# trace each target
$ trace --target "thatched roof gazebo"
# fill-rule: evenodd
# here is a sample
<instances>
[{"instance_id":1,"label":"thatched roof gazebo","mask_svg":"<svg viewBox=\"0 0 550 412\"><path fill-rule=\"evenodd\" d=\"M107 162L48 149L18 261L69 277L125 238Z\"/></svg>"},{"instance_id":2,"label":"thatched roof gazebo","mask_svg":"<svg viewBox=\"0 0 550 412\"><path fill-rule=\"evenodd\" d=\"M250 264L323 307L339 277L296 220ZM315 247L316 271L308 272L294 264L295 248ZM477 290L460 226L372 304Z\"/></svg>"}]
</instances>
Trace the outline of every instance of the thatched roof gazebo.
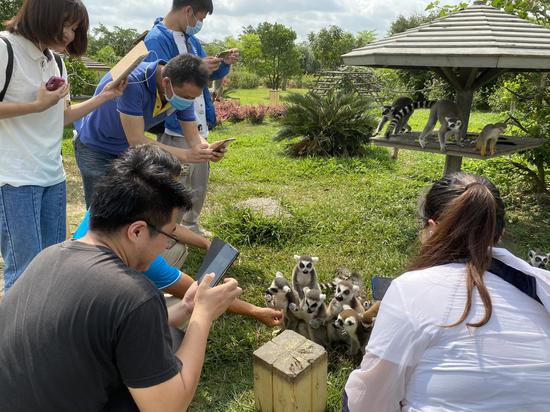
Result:
<instances>
[{"instance_id":1,"label":"thatched roof gazebo","mask_svg":"<svg viewBox=\"0 0 550 412\"><path fill-rule=\"evenodd\" d=\"M470 7L407 31L354 50L343 56L345 65L353 65L402 69L424 69L433 71L446 80L456 91L456 102L462 108L465 124L462 138L466 137L474 91L506 72L535 71L550 71L550 30L490 6L486 6L484 1L476 1ZM412 140L420 133L412 133L405 136L392 136L388 139L382 138L372 138L373 142L380 145L440 153L438 144L430 141L424 150ZM513 153L543 145L543 139L508 137L504 137L498 140L496 156ZM449 146L447 150L445 173L460 170L463 156L481 158L471 145L466 147ZM470 133L469 138L476 136Z\"/></svg>"}]
</instances>

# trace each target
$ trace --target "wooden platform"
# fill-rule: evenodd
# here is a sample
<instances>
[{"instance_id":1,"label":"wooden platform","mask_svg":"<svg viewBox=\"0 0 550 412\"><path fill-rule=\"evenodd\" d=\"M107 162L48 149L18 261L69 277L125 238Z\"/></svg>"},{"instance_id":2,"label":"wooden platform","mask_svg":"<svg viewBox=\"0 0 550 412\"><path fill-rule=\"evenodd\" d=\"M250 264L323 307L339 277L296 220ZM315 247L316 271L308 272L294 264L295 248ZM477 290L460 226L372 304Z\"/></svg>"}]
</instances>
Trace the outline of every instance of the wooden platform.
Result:
<instances>
[{"instance_id":1,"label":"wooden platform","mask_svg":"<svg viewBox=\"0 0 550 412\"><path fill-rule=\"evenodd\" d=\"M488 155L483 157L476 151L475 146L478 134L473 133L469 133L467 137L467 141L464 147L460 147L453 141L447 142L447 148L446 152L441 152L437 135L433 135L428 138L426 147L422 148L418 142L419 132L414 132L401 136L391 135L389 139L380 136L372 137L371 140L374 144L381 146L435 153L461 157L466 157L480 159L488 159L523 151L541 146L545 143L545 139L509 136L503 136L499 138L496 148L496 152L493 156Z\"/></svg>"}]
</instances>

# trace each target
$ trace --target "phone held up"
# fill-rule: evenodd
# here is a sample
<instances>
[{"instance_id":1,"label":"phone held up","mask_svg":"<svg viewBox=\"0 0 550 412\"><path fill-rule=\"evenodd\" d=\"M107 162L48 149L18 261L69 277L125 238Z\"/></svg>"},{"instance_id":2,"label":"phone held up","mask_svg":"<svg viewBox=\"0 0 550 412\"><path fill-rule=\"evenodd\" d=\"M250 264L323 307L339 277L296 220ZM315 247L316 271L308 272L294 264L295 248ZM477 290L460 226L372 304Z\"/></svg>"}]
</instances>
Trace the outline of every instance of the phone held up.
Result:
<instances>
[{"instance_id":1,"label":"phone held up","mask_svg":"<svg viewBox=\"0 0 550 412\"><path fill-rule=\"evenodd\" d=\"M65 83L65 79L61 77L57 76L52 76L48 81L45 86L48 91L54 91L58 89Z\"/></svg>"},{"instance_id":2,"label":"phone held up","mask_svg":"<svg viewBox=\"0 0 550 412\"><path fill-rule=\"evenodd\" d=\"M222 148L226 148L229 144L230 143L236 140L235 138L230 138L226 139L219 141L216 142L211 145L212 150L216 151L220 151Z\"/></svg>"},{"instance_id":3,"label":"phone held up","mask_svg":"<svg viewBox=\"0 0 550 412\"><path fill-rule=\"evenodd\" d=\"M196 278L199 283L200 283L205 275L211 273L215 275L210 285L212 287L220 283L223 279L227 271L239 255L239 251L231 245L216 237L215 237L212 242L210 247L201 265L197 271Z\"/></svg>"}]
</instances>

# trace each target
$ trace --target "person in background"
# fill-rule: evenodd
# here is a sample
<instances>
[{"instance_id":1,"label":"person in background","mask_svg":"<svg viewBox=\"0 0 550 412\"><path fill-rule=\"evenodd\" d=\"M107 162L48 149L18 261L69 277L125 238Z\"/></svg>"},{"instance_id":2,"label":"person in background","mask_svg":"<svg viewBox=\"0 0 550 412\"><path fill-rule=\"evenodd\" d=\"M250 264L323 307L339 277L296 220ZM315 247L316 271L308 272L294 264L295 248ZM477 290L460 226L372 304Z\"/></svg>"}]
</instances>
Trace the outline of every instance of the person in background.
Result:
<instances>
[{"instance_id":1,"label":"person in background","mask_svg":"<svg viewBox=\"0 0 550 412\"><path fill-rule=\"evenodd\" d=\"M152 29L148 33L144 39L145 45L152 53L152 58L169 59L181 54L190 54L200 57L207 65L210 73L209 80L216 80L221 79L229 73L231 65L237 62L239 57L239 49L231 49L224 57L207 56L199 40L195 36L199 33L208 14L212 14L213 10L212 0L173 0L172 8L164 18L157 18ZM192 230L200 234L210 236L199 224L199 217L206 198L209 176L209 164L194 163L186 166L187 171L182 177L182 181L191 193L193 206L191 210L184 214L181 223ZM198 131L204 139L208 139L209 128L216 127L216 113L209 90L206 85L201 93L195 100L195 110L197 121ZM174 117L170 116L165 122L165 130L157 136L157 141L170 146L185 148L189 147L187 136L188 132L182 129Z\"/></svg>"},{"instance_id":2,"label":"person in background","mask_svg":"<svg viewBox=\"0 0 550 412\"><path fill-rule=\"evenodd\" d=\"M550 289L550 272L533 267L497 245L504 232L505 222L504 204L496 187L484 177L459 173L445 177L433 184L426 196L420 211L422 226L420 234L421 248L409 271L393 281L384 297L360 368L352 372L345 386L343 411L416 411L494 411L505 412L520 411L541 412L550 410Z\"/></svg>"},{"instance_id":3,"label":"person in background","mask_svg":"<svg viewBox=\"0 0 550 412\"><path fill-rule=\"evenodd\" d=\"M7 292L35 256L43 249L65 239L66 233L66 184L61 155L61 144L64 126L84 116L101 105L120 95L124 89L126 81L114 89L110 83L97 95L87 101L70 106L67 72L64 63L56 53L64 53L71 56L81 56L87 49L88 15L85 7L80 0L26 0L15 17L4 23L7 31L0 33L0 239L1 254L4 260L4 287ZM62 77L65 82L55 90L48 90L45 85L52 76Z\"/></svg>"},{"instance_id":4,"label":"person in background","mask_svg":"<svg viewBox=\"0 0 550 412\"><path fill-rule=\"evenodd\" d=\"M156 257L171 244L178 212L190 207L190 199L183 186L164 170L165 158L173 156L155 145L141 145L130 149L114 162L97 188L90 210L90 231L80 240L69 240L45 249L33 261L12 289L0 302L0 393L3 411L185 411L191 402L199 381L209 332L212 324L242 292L236 280L227 278L221 285L210 287L212 274L207 275L199 286L195 282L181 302L167 309L162 293L142 274ZM174 328L188 322L182 342L175 341Z\"/></svg>"}]
</instances>

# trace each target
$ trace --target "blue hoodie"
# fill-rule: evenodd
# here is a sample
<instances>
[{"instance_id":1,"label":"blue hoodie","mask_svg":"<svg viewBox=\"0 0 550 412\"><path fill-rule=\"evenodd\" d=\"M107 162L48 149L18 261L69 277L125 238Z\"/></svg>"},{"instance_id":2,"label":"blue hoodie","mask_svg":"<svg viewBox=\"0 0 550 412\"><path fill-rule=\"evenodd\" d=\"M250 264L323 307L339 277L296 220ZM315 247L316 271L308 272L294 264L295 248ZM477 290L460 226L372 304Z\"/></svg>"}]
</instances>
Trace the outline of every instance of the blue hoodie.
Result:
<instances>
[{"instance_id":1,"label":"blue hoodie","mask_svg":"<svg viewBox=\"0 0 550 412\"><path fill-rule=\"evenodd\" d=\"M167 61L179 54L178 49L171 30L166 27L160 17L155 20L153 27L146 36L144 40L146 46L148 50L157 52L148 56L147 60L152 61L162 59ZM206 118L209 128L215 127L216 123L216 117L215 110L208 87L205 87L203 92L205 103L205 112ZM202 47L199 40L194 36L190 36L185 34L187 46L189 53L203 58L206 57L206 53ZM230 66L222 62L218 70L210 75L210 80L216 80L224 77L230 72ZM176 117L171 115L165 122L166 127L183 135L183 133Z\"/></svg>"}]
</instances>

